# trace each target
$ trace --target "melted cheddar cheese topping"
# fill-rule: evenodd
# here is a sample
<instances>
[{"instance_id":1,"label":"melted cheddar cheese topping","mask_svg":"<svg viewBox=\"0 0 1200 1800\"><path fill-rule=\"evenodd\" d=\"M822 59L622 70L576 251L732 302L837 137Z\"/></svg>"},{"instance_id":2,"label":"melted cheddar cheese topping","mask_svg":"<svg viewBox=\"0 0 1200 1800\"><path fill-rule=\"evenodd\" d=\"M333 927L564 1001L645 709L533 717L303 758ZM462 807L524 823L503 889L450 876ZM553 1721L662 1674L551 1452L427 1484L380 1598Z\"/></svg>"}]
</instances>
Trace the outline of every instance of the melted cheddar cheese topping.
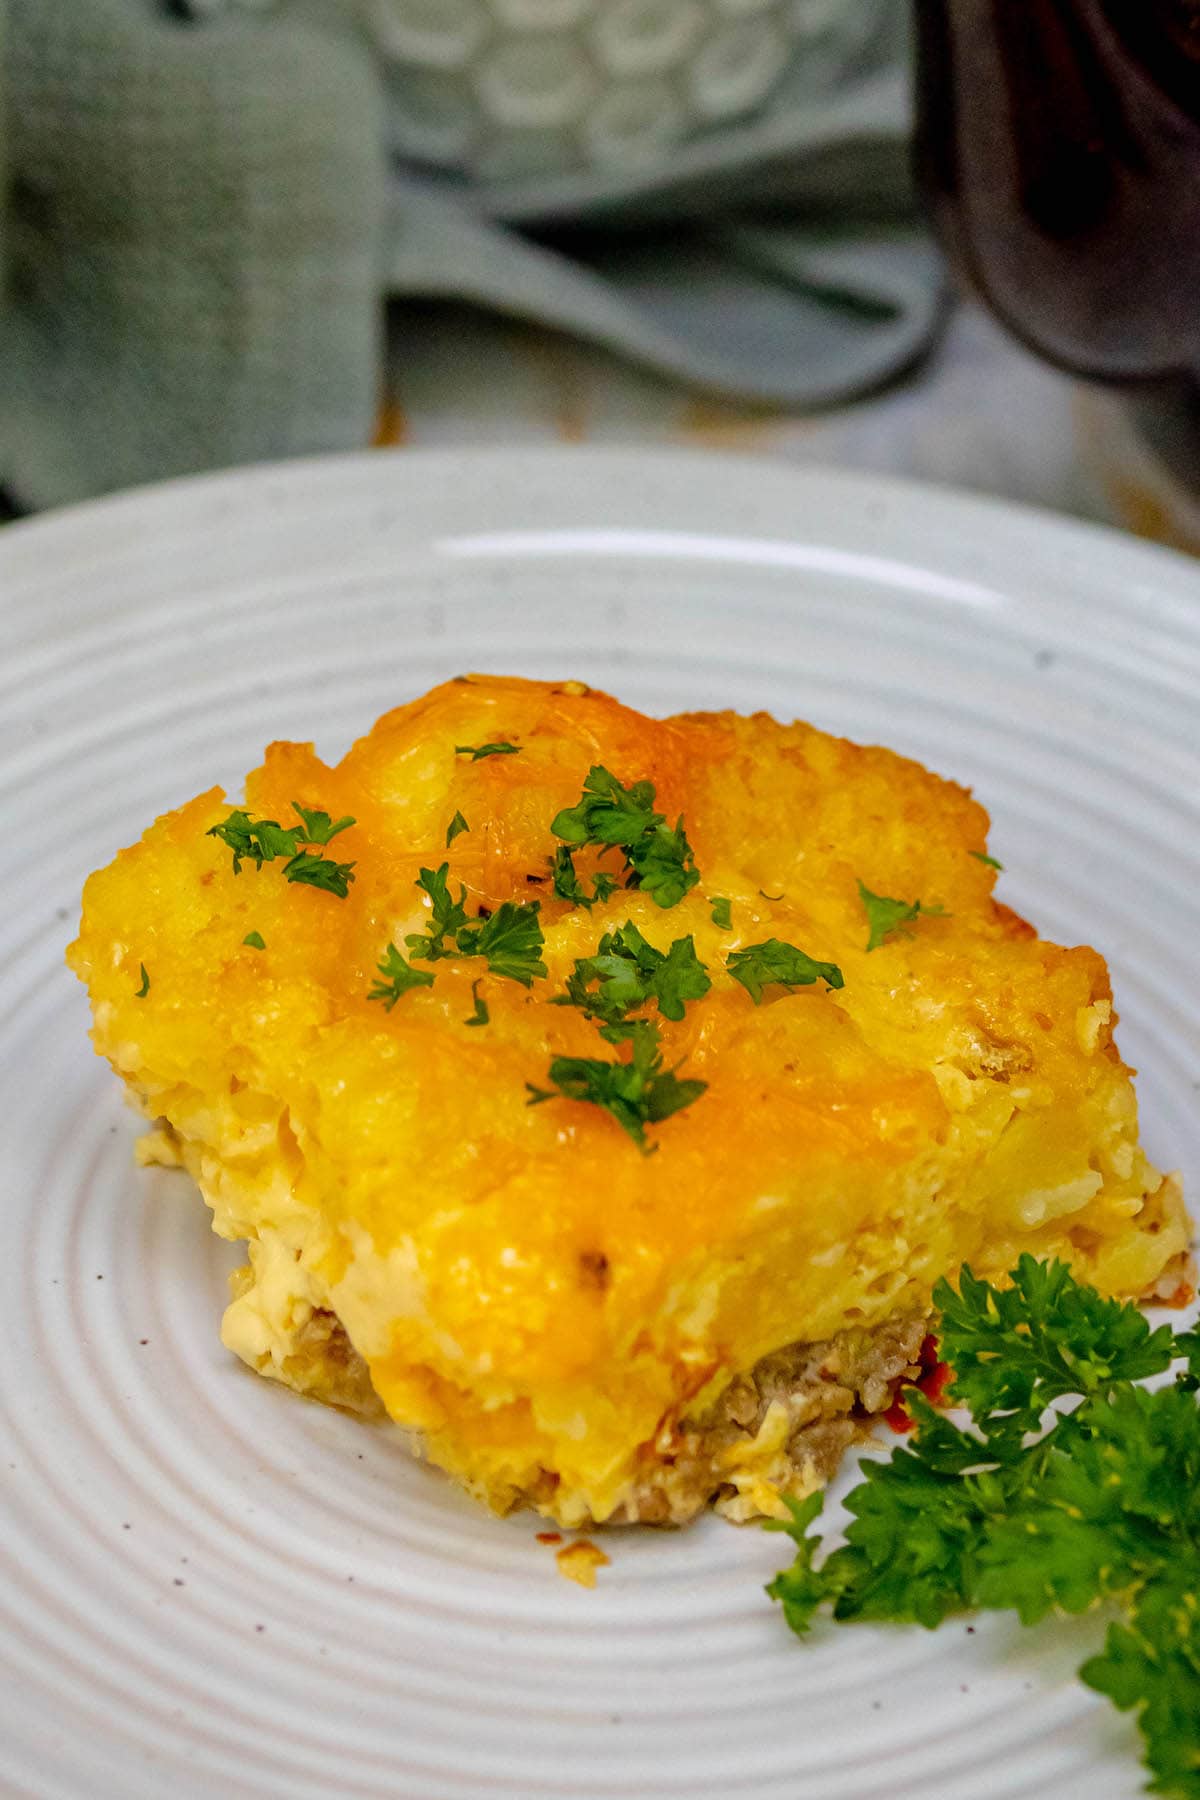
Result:
<instances>
[{"instance_id":1,"label":"melted cheddar cheese topping","mask_svg":"<svg viewBox=\"0 0 1200 1800\"><path fill-rule=\"evenodd\" d=\"M1110 982L1096 951L1049 944L994 898L985 813L966 791L893 754L759 715L697 714L655 721L581 686L478 677L450 682L388 714L333 767L306 744L274 743L245 784L249 812L294 825L293 802L356 820L324 853L356 864L347 897L283 880L278 862L234 873L229 848L208 833L231 809L216 788L163 818L87 883L80 934L68 958L91 992L95 1042L160 1129L145 1154L183 1162L211 1208L217 1232L250 1245L224 1325L225 1341L253 1366L323 1400L384 1409L473 1493L500 1510L526 1498L565 1525L605 1519L626 1500L665 1423L698 1413L767 1352L926 1307L934 1281L962 1266L999 1278L1022 1251L1063 1257L1106 1294L1143 1296L1185 1252L1189 1230L1176 1187L1162 1181L1139 1148L1132 1080L1114 1045ZM561 1097L529 1107L525 1084L543 1084L551 1057L616 1055L577 1008L549 1003L604 932L631 920L660 949L690 933L713 986L677 1023L659 1019L666 1065L708 1083L693 1105L650 1128L647 1157L602 1108ZM674 907L626 887L590 911L553 897L550 823L597 763L628 784L648 779L668 821L683 815L702 880ZM471 957L424 964L436 978L387 1009L367 997L386 946L429 925L417 871L446 861L470 912L539 899L548 976L527 989ZM841 968L844 987L771 988L759 1007L725 969L732 950L776 937ZM934 908L871 953L860 887ZM520 752L471 760L454 747L500 741ZM730 899L730 928L713 923L712 896ZM476 982L488 1024L470 1027ZM585 851L580 870L622 866ZM445 843L456 812L470 827Z\"/></svg>"}]
</instances>

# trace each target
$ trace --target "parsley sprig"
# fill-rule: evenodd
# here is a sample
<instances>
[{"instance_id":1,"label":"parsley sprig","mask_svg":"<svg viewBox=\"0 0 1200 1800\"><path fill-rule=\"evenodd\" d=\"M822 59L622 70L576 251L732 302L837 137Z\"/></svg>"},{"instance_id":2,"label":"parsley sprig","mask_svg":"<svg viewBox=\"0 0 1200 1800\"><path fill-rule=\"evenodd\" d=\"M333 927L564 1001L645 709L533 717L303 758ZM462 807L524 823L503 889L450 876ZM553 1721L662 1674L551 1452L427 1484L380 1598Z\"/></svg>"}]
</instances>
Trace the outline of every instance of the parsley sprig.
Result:
<instances>
[{"instance_id":1,"label":"parsley sprig","mask_svg":"<svg viewBox=\"0 0 1200 1800\"><path fill-rule=\"evenodd\" d=\"M436 871L422 867L415 885L429 897L431 904L430 922L424 934L408 934L406 939L415 960L435 960L455 954L455 947L446 948L446 938L454 940L459 930L466 929L468 920L465 904L466 888L460 883L459 898L456 902L449 889L449 862L443 862Z\"/></svg>"},{"instance_id":2,"label":"parsley sprig","mask_svg":"<svg viewBox=\"0 0 1200 1800\"><path fill-rule=\"evenodd\" d=\"M329 813L322 810L307 809L292 801L293 809L303 821L304 835L302 840L314 845L325 846L336 836L357 823L353 816L346 815L334 822Z\"/></svg>"},{"instance_id":3,"label":"parsley sprig","mask_svg":"<svg viewBox=\"0 0 1200 1800\"><path fill-rule=\"evenodd\" d=\"M586 1016L610 1025L623 1021L630 1012L653 1001L663 1016L676 1022L684 1018L685 1002L702 998L712 986L705 966L698 960L692 936L676 939L665 953L651 944L631 921L601 937L596 954L576 961L566 983L566 994L554 997L553 1004L578 1006Z\"/></svg>"},{"instance_id":4,"label":"parsley sprig","mask_svg":"<svg viewBox=\"0 0 1200 1800\"><path fill-rule=\"evenodd\" d=\"M588 896L575 872L574 855L584 847L598 847L602 854L614 849L624 850L625 886L643 889L664 909L677 904L700 879L681 816L672 829L662 814L654 810L655 788L649 780L640 780L627 787L605 767L596 764L588 772L578 804L561 810L551 822L551 833L563 842L553 860L555 893L587 906L609 896L616 886L612 876L598 876L592 895Z\"/></svg>"},{"instance_id":5,"label":"parsley sprig","mask_svg":"<svg viewBox=\"0 0 1200 1800\"><path fill-rule=\"evenodd\" d=\"M1065 1265L1022 1257L1004 1290L963 1272L957 1291L942 1281L932 1296L941 1316L940 1353L954 1370L953 1396L970 1414L965 1427L938 1413L917 1393L905 1401L917 1427L915 1441L884 1462L864 1463L862 1480L845 1502L852 1516L844 1545L826 1556L808 1530L821 1512L821 1495L791 1506L792 1520L781 1527L796 1541L796 1561L768 1586L792 1629L802 1636L825 1604L837 1619L913 1621L929 1627L963 1609L1012 1609L1026 1625L1055 1612L1118 1611L1102 1652L1082 1664L1081 1679L1125 1710L1137 1710L1155 1791L1185 1800L1200 1798L1200 1414L1194 1394L1200 1363L1198 1334L1151 1328L1138 1310L1076 1282ZM1182 1359L1189 1368L1174 1384L1150 1390L1134 1384ZM1062 1399L1077 1402L1071 1411L1046 1411Z\"/></svg>"},{"instance_id":6,"label":"parsley sprig","mask_svg":"<svg viewBox=\"0 0 1200 1800\"><path fill-rule=\"evenodd\" d=\"M378 966L380 978L368 993L368 998L382 1001L390 1011L399 998L414 987L430 987L435 980L434 971L412 966L419 963L475 956L484 958L491 973L512 980L529 989L535 977L544 977L548 971L541 957L544 941L539 918L540 902L519 904L507 901L485 918L469 918L466 909L466 888L460 884L457 900L450 890L448 861L435 870L422 867L415 885L427 895L432 906L426 931L406 934L409 960L390 942ZM473 984L476 1011L468 1023L481 1024L487 1022L487 1008L477 995L478 982Z\"/></svg>"},{"instance_id":7,"label":"parsley sprig","mask_svg":"<svg viewBox=\"0 0 1200 1800\"><path fill-rule=\"evenodd\" d=\"M432 986L435 978L433 971L412 967L393 943L389 943L377 966L379 977L368 992L368 999L382 1002L389 1013L402 995L415 988Z\"/></svg>"},{"instance_id":8,"label":"parsley sprig","mask_svg":"<svg viewBox=\"0 0 1200 1800\"><path fill-rule=\"evenodd\" d=\"M551 861L553 891L557 897L588 909L597 904L604 904L620 886L618 879L607 871L598 871L593 878L592 893L588 893L575 868L573 853L566 845L559 845Z\"/></svg>"},{"instance_id":9,"label":"parsley sprig","mask_svg":"<svg viewBox=\"0 0 1200 1800\"><path fill-rule=\"evenodd\" d=\"M829 988L840 989L845 983L838 965L816 960L795 946L776 937L732 952L725 962L729 974L747 990L756 1005L761 1004L764 990L769 986L781 986L789 993L822 979Z\"/></svg>"},{"instance_id":10,"label":"parsley sprig","mask_svg":"<svg viewBox=\"0 0 1200 1800\"><path fill-rule=\"evenodd\" d=\"M906 937L913 936L908 927L920 917L946 917L944 906L939 904L925 905L920 900L909 902L876 894L869 890L860 879L857 884L860 899L867 917L869 933L866 949L868 953L882 946L888 937L896 933Z\"/></svg>"},{"instance_id":11,"label":"parsley sprig","mask_svg":"<svg viewBox=\"0 0 1200 1800\"><path fill-rule=\"evenodd\" d=\"M528 988L534 978L547 976L547 968L541 957L544 940L539 920L540 902L516 903L505 900L481 926L472 926L458 932L456 939L458 954L484 956L491 973L508 978Z\"/></svg>"},{"instance_id":12,"label":"parsley sprig","mask_svg":"<svg viewBox=\"0 0 1200 1800\"><path fill-rule=\"evenodd\" d=\"M627 1040L632 1051L628 1059L600 1059L558 1056L550 1062L547 1078L552 1085L548 1090L527 1082L528 1105L540 1104L558 1097L592 1104L610 1113L645 1154L653 1154L658 1146L647 1143L646 1126L660 1122L696 1101L709 1085L700 1079L679 1079L676 1069L664 1069L658 1027L649 1021L637 1021L605 1028L610 1041Z\"/></svg>"},{"instance_id":13,"label":"parsley sprig","mask_svg":"<svg viewBox=\"0 0 1200 1800\"><path fill-rule=\"evenodd\" d=\"M347 898L350 884L354 879L354 863L339 863L308 851L302 850L285 865L282 872L288 882L306 885L332 893L341 898Z\"/></svg>"},{"instance_id":14,"label":"parsley sprig","mask_svg":"<svg viewBox=\"0 0 1200 1800\"><path fill-rule=\"evenodd\" d=\"M416 884L431 900L430 922L426 932L406 935L411 961L434 961L451 957L483 956L491 972L529 987L534 978L548 974L541 957L544 941L540 923L540 902L503 902L487 919L469 919L465 908L466 890L460 883L458 900L453 899L449 884L449 863L443 863L436 871L422 867Z\"/></svg>"},{"instance_id":15,"label":"parsley sprig","mask_svg":"<svg viewBox=\"0 0 1200 1800\"><path fill-rule=\"evenodd\" d=\"M234 875L240 874L243 862L250 860L259 871L264 863L287 857L282 873L287 882L315 887L346 899L354 877L354 862L340 863L312 852L325 847L333 838L357 822L349 815L335 822L327 811L305 808L293 800L292 807L302 821L299 826L282 826L273 819L253 819L246 809L234 809L226 820L207 831L231 849Z\"/></svg>"}]
</instances>

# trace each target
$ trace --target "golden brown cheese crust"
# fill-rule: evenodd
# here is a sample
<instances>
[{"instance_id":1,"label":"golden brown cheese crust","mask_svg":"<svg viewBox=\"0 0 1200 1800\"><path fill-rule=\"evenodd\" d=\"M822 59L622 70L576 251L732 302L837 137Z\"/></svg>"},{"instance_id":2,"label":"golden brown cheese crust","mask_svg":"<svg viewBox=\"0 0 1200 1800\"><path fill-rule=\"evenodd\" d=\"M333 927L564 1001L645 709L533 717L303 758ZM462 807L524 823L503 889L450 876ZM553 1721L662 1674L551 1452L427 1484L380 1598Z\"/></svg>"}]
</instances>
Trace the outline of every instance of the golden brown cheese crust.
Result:
<instances>
[{"instance_id":1,"label":"golden brown cheese crust","mask_svg":"<svg viewBox=\"0 0 1200 1800\"><path fill-rule=\"evenodd\" d=\"M1115 1046L1108 972L1095 950L1052 946L993 898L983 809L962 789L893 754L759 715L695 714L654 721L581 686L478 677L448 683L387 715L332 768L307 745L275 743L245 785L249 810L287 823L293 801L357 819L328 852L357 864L347 899L283 881L277 864L233 874L229 850L206 833L230 808L216 788L162 819L88 883L72 965L91 989L97 1042L150 1116L164 1118L223 1235L251 1240L251 1268L227 1315L225 1339L255 1366L337 1402L349 1377L321 1355L322 1317L339 1319L389 1414L422 1436L431 1456L497 1508L528 1496L566 1525L621 1513L663 1431L712 1409L731 1380L782 1347L925 1312L933 1282L962 1265L999 1277L1021 1252L1064 1255L1104 1292L1141 1296L1187 1251L1187 1217L1138 1148L1134 1089ZM631 919L658 947L691 933L713 990L662 1031L666 1059L709 1083L700 1101L652 1129L658 1153L646 1159L607 1113L578 1102L524 1103L553 1056L608 1054L577 1010L548 1003L603 930ZM546 880L553 815L576 802L591 764L655 784L659 811L684 818L703 879L675 908L626 890L590 913L555 899ZM480 962L439 962L435 987L408 992L390 1013L367 997L382 950L428 923L416 873L446 859L475 907L540 898L549 978L531 989L483 974L489 1026L468 1027ZM770 990L760 1008L724 971L729 951L775 935L843 969L843 989ZM877 893L945 908L869 954L858 880ZM453 747L508 739L521 753L469 761ZM712 895L731 899L731 930L712 923ZM459 811L471 827L445 848L448 823Z\"/></svg>"}]
</instances>

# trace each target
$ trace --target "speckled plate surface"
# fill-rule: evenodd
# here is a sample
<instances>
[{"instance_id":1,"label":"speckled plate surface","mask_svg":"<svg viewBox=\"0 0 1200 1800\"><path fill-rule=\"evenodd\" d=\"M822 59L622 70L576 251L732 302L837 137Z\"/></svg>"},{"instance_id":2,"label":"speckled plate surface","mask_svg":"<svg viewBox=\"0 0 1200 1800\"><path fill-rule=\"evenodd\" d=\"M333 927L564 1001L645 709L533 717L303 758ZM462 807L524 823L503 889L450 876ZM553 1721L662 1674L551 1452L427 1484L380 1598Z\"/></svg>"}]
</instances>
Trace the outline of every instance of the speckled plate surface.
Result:
<instances>
[{"instance_id":1,"label":"speckled plate surface","mask_svg":"<svg viewBox=\"0 0 1200 1800\"><path fill-rule=\"evenodd\" d=\"M782 1553L779 1539L711 1520L683 1535L620 1534L594 1593L561 1580L530 1519L485 1517L388 1436L260 1382L221 1350L216 1332L233 1251L215 1239L185 1177L132 1166L136 1121L87 1043L85 997L61 964L84 876L159 813L217 779L233 786L272 736L308 738L333 757L383 709L464 668L585 678L648 710L756 706L897 747L974 786L992 812L1003 896L1055 937L1093 941L1109 955L1151 1153L1196 1189L1200 1171L1200 571L1183 560L1095 530L948 494L750 460L577 451L365 457L237 474L138 493L0 533L0 777L5 825L0 928L0 1071L6 1127L0 1322L0 1790L32 1796L348 1796L811 1800L1102 1800L1139 1791L1134 1728L1071 1679L1096 1630L1087 1622L1024 1632L1003 1618L939 1630L842 1628L794 1642L761 1591Z\"/></svg>"}]
</instances>

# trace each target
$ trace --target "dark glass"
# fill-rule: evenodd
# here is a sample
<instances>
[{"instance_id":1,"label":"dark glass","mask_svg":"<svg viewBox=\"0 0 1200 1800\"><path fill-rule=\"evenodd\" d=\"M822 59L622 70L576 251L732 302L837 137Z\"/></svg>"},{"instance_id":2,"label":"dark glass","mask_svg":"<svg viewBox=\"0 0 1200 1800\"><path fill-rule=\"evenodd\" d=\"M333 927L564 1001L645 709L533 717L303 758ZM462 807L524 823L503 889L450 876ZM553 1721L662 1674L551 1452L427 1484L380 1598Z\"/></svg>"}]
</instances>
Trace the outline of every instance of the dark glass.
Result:
<instances>
[{"instance_id":1,"label":"dark glass","mask_svg":"<svg viewBox=\"0 0 1200 1800\"><path fill-rule=\"evenodd\" d=\"M1200 373L1200 0L915 0L918 50L918 172L949 255L1002 320L1044 357L1076 373L1109 381L1146 382L1185 375L1189 391Z\"/></svg>"}]
</instances>

